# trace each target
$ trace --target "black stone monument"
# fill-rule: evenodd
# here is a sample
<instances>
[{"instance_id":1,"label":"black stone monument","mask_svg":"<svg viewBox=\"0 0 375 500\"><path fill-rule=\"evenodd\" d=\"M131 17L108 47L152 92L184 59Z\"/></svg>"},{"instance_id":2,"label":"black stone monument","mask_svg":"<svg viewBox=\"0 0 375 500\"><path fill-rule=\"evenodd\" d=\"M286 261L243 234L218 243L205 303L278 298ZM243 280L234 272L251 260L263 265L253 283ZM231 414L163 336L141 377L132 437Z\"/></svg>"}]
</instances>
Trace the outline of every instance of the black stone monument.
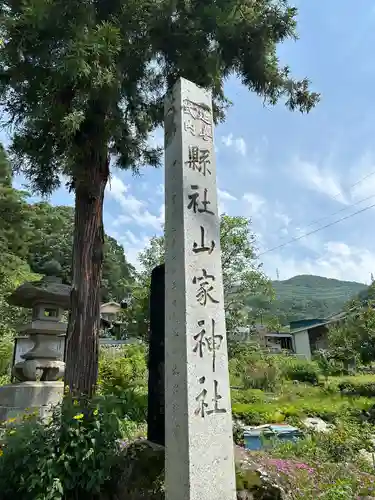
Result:
<instances>
[{"instance_id":1,"label":"black stone monument","mask_svg":"<svg viewBox=\"0 0 375 500\"><path fill-rule=\"evenodd\" d=\"M165 413L164 409L165 399L164 370L165 354L164 350L165 338L165 266L162 264L153 269L151 276L150 301L150 324L149 353L148 366L149 370L148 387L148 440L163 446L165 445Z\"/></svg>"}]
</instances>

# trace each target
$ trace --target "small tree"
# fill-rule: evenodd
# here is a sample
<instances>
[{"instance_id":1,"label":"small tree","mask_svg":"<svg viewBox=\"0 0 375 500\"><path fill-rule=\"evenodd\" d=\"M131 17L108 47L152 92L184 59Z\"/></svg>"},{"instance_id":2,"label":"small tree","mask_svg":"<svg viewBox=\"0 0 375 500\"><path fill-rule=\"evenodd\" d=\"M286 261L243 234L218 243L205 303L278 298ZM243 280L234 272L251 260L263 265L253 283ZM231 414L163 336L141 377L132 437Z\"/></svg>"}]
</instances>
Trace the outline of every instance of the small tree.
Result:
<instances>
[{"instance_id":1,"label":"small tree","mask_svg":"<svg viewBox=\"0 0 375 500\"><path fill-rule=\"evenodd\" d=\"M365 298L352 300L346 307L346 317L341 323L330 328L328 338L330 350L335 359L342 361L346 366L358 360L365 364L375 361L375 286L373 283L368 289Z\"/></svg>"},{"instance_id":2,"label":"small tree","mask_svg":"<svg viewBox=\"0 0 375 500\"><path fill-rule=\"evenodd\" d=\"M110 174L110 157L119 168L137 170L144 164L158 166L161 150L149 147L148 134L163 122L163 96L181 76L213 91L215 120L223 119L228 102L223 93L224 80L231 74L236 74L248 89L257 93L266 103L274 104L283 97L289 109L308 112L318 100L318 95L309 91L307 79L297 81L291 77L289 68L280 66L276 53L277 44L289 38L296 38L296 9L289 6L287 0L215 0L169 1L130 0L124 3L116 0L54 0L26 1L4 0L0 7L0 32L3 37L0 53L0 103L14 128L12 148L16 169L24 173L36 191L46 196L61 184L61 174L69 177L69 186L75 193L75 225L73 247L73 273L70 316L67 334L66 383L80 393L92 394L97 378L101 272L103 256L104 235L102 218L104 193Z\"/></svg>"}]
</instances>

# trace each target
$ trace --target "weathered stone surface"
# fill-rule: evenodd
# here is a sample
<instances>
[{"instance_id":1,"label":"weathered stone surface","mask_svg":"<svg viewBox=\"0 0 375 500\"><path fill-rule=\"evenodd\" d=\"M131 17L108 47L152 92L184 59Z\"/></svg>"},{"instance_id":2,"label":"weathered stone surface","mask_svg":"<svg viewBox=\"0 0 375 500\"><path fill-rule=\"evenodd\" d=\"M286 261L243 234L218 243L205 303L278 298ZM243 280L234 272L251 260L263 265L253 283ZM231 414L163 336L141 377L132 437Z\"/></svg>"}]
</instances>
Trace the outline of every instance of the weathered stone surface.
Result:
<instances>
[{"instance_id":1,"label":"weathered stone surface","mask_svg":"<svg viewBox=\"0 0 375 500\"><path fill-rule=\"evenodd\" d=\"M34 410L38 410L42 417L49 413L51 406L55 405L61 402L63 394L63 382L53 381L39 382L41 381L31 381L27 382L5 385L0 387L0 421L15 417L24 413L26 409Z\"/></svg>"},{"instance_id":2,"label":"weathered stone surface","mask_svg":"<svg viewBox=\"0 0 375 500\"><path fill-rule=\"evenodd\" d=\"M68 309L70 302L70 295L71 287L62 283L60 278L46 276L42 280L33 282L27 282L18 287L9 297L8 300L9 304L21 307L32 307L37 302L54 304L59 306L64 309Z\"/></svg>"},{"instance_id":3,"label":"weathered stone surface","mask_svg":"<svg viewBox=\"0 0 375 500\"><path fill-rule=\"evenodd\" d=\"M115 472L113 488L113 494L109 497L103 497L103 500L164 500L164 468L165 452L163 447L145 440L141 440L131 444L125 448L117 470Z\"/></svg>"},{"instance_id":4,"label":"weathered stone surface","mask_svg":"<svg viewBox=\"0 0 375 500\"><path fill-rule=\"evenodd\" d=\"M145 440L141 440L130 444L124 449L124 453L119 464L119 469L114 472L113 492L107 496L103 496L101 500L165 500L164 485L164 468L165 448ZM235 447L238 470L246 476L246 472L253 474L253 488L244 490L239 488L237 492L237 500L290 500L291 498L276 481L276 480L260 469L256 464L252 462L250 456L245 450Z\"/></svg>"},{"instance_id":5,"label":"weathered stone surface","mask_svg":"<svg viewBox=\"0 0 375 500\"><path fill-rule=\"evenodd\" d=\"M235 483L232 426L220 244L220 220L218 216L216 174L213 137L212 94L181 78L165 101L165 237L166 245L165 268L165 333L165 418L166 472L165 487L167 500L235 500Z\"/></svg>"}]
</instances>

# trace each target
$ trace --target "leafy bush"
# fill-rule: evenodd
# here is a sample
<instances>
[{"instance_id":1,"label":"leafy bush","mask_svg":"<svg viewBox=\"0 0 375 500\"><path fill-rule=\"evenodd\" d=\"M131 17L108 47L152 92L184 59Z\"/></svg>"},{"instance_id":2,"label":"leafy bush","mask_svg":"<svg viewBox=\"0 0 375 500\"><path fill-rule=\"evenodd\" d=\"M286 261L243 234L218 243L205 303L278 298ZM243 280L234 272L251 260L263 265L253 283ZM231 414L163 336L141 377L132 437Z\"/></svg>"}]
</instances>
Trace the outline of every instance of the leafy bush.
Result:
<instances>
[{"instance_id":1,"label":"leafy bush","mask_svg":"<svg viewBox=\"0 0 375 500\"><path fill-rule=\"evenodd\" d=\"M141 422L145 421L147 412L147 374L146 351L145 347L141 345L129 345L117 350L102 350L100 359L99 368L98 389L100 394L113 397L116 403L115 407L119 417L127 419L134 422Z\"/></svg>"},{"instance_id":2,"label":"leafy bush","mask_svg":"<svg viewBox=\"0 0 375 500\"><path fill-rule=\"evenodd\" d=\"M343 362L337 360L330 354L332 353L322 350L320 350L315 354L314 359L316 362L322 375L323 375L327 380L329 376L337 376L341 375L345 372L345 368Z\"/></svg>"},{"instance_id":3,"label":"leafy bush","mask_svg":"<svg viewBox=\"0 0 375 500\"><path fill-rule=\"evenodd\" d=\"M8 375L1 375L0 378L0 386L6 385L10 383L10 376Z\"/></svg>"},{"instance_id":4,"label":"leafy bush","mask_svg":"<svg viewBox=\"0 0 375 500\"><path fill-rule=\"evenodd\" d=\"M244 447L244 432L242 426L238 425L238 423L234 422L233 427L233 440L236 445Z\"/></svg>"},{"instance_id":5,"label":"leafy bush","mask_svg":"<svg viewBox=\"0 0 375 500\"><path fill-rule=\"evenodd\" d=\"M6 336L0 339L0 377L9 375L12 359L13 347L14 345L11 336Z\"/></svg>"},{"instance_id":6,"label":"leafy bush","mask_svg":"<svg viewBox=\"0 0 375 500\"><path fill-rule=\"evenodd\" d=\"M8 421L3 431L0 466L0 500L30 500L77 500L100 492L105 484L110 478L110 473L117 460L119 452L118 440L121 436L117 417L115 413L107 410L105 398L96 398L88 403L81 404L66 396L63 403L55 408L48 422L44 422L32 415L24 417L23 421L19 422Z\"/></svg>"},{"instance_id":7,"label":"leafy bush","mask_svg":"<svg viewBox=\"0 0 375 500\"><path fill-rule=\"evenodd\" d=\"M279 372L277 364L273 362L272 358L266 358L257 360L245 367L243 375L243 384L245 389L259 389L267 391L273 391L277 388L279 381Z\"/></svg>"},{"instance_id":8,"label":"leafy bush","mask_svg":"<svg viewBox=\"0 0 375 500\"><path fill-rule=\"evenodd\" d=\"M320 371L318 366L315 362L311 362L292 357L288 357L285 359L281 359L281 365L282 375L288 380L295 380L312 384L318 384Z\"/></svg>"},{"instance_id":9,"label":"leafy bush","mask_svg":"<svg viewBox=\"0 0 375 500\"><path fill-rule=\"evenodd\" d=\"M279 385L280 381L280 372L276 357L261 353L259 350L244 349L238 352L238 357L231 359L229 365L231 385L236 387L240 386L245 389L255 389L267 391L275 391Z\"/></svg>"},{"instance_id":10,"label":"leafy bush","mask_svg":"<svg viewBox=\"0 0 375 500\"><path fill-rule=\"evenodd\" d=\"M336 420L334 428L329 432L309 432L306 439L301 440L295 443L291 442L282 442L274 451L276 455L285 458L303 459L311 462L330 463L355 462L361 449L371 448L371 430L369 426L365 426L346 420Z\"/></svg>"},{"instance_id":11,"label":"leafy bush","mask_svg":"<svg viewBox=\"0 0 375 500\"><path fill-rule=\"evenodd\" d=\"M231 396L232 404L237 403L256 403L263 402L267 399L266 395L262 390L258 389L250 389L246 390L238 389L234 389L232 388L231 392Z\"/></svg>"},{"instance_id":12,"label":"leafy bush","mask_svg":"<svg viewBox=\"0 0 375 500\"><path fill-rule=\"evenodd\" d=\"M307 417L319 417L328 422L333 422L337 419L347 417L354 420L359 417L362 409L366 410L372 406L373 402L370 398L342 398L340 395L325 397L323 392L317 392L317 395L309 397L295 396L293 400L288 394L285 399L281 395L278 399L248 404L244 403L233 403L232 408L234 418L241 420L247 425L258 425L266 423L287 421L293 424L298 424L301 419Z\"/></svg>"},{"instance_id":13,"label":"leafy bush","mask_svg":"<svg viewBox=\"0 0 375 500\"><path fill-rule=\"evenodd\" d=\"M375 478L373 474L364 473L356 466L317 461L306 457L294 456L282 457L275 448L271 451L253 452L248 455L249 469L243 470L237 470L237 486L239 490L246 489L254 492L257 499L259 494L260 478L259 469L266 472L263 476L269 485L277 485L276 491L271 489L268 494L263 496L259 495L259 498L280 498L280 487L286 492L287 496L296 500L314 500L318 499L333 500L350 500L362 498L372 494L374 490Z\"/></svg>"},{"instance_id":14,"label":"leafy bush","mask_svg":"<svg viewBox=\"0 0 375 500\"><path fill-rule=\"evenodd\" d=\"M352 377L347 379L343 379L338 385L339 390L344 393L349 395L369 397L375 397L375 377Z\"/></svg>"}]
</instances>

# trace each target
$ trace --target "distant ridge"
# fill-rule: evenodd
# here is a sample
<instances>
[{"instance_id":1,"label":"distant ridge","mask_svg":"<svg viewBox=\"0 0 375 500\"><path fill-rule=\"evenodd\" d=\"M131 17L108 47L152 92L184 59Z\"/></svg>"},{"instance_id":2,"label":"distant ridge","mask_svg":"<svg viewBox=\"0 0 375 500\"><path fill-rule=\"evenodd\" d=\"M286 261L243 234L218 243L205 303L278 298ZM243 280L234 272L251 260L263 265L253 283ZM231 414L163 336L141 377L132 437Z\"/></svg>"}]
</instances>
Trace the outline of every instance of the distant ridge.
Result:
<instances>
[{"instance_id":1,"label":"distant ridge","mask_svg":"<svg viewBox=\"0 0 375 500\"><path fill-rule=\"evenodd\" d=\"M265 314L269 313L277 316L283 325L287 324L291 321L302 319L325 318L333 314L340 312L347 301L356 296L368 288L368 286L362 283L349 281L344 281L312 275L298 275L286 280L272 282L275 290L276 298L271 307L265 307L264 302L249 297L248 305L254 308L261 307L265 309Z\"/></svg>"}]
</instances>

